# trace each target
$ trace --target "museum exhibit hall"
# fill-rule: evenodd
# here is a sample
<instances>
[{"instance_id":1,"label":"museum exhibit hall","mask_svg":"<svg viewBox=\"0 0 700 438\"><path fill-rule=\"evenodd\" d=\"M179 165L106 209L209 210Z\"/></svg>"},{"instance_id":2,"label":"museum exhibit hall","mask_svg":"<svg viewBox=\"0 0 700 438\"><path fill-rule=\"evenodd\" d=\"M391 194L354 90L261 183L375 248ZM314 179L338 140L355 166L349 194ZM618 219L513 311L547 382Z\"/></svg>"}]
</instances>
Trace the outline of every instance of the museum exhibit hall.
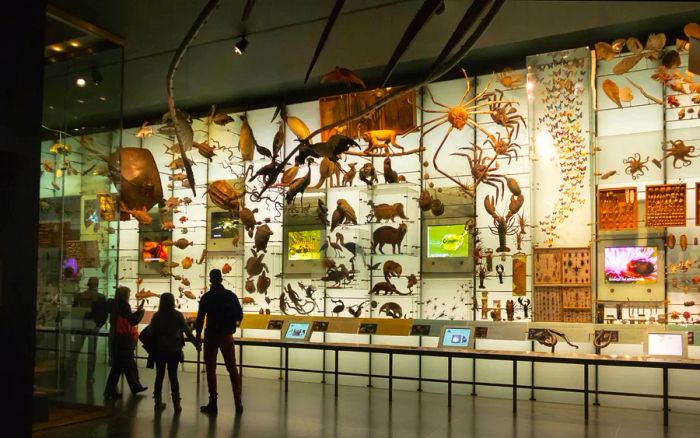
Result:
<instances>
[{"instance_id":1,"label":"museum exhibit hall","mask_svg":"<svg viewBox=\"0 0 700 438\"><path fill-rule=\"evenodd\" d=\"M10 160L0 178L4 206L0 269L0 318L7 345L1 368L8 403L1 416L9 437L263 436L268 437L530 437L573 436L697 437L700 425L700 289L700 3L664 1L433 0L175 0L123 1L49 0L19 5L8 13L3 46L8 62L0 86L5 97L3 156Z\"/></svg>"}]
</instances>

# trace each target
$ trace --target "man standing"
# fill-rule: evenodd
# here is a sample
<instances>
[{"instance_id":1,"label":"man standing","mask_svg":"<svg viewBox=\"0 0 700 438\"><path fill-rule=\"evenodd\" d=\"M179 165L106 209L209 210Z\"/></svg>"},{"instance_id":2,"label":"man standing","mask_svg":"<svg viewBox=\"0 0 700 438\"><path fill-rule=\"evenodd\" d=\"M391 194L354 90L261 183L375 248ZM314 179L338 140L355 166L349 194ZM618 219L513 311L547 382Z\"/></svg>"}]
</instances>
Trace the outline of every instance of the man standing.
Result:
<instances>
[{"instance_id":1,"label":"man standing","mask_svg":"<svg viewBox=\"0 0 700 438\"><path fill-rule=\"evenodd\" d=\"M79 309L83 312L81 330L85 333L77 336L75 348L77 354L81 351L86 336L87 337L88 347L87 379L88 383L94 383L94 373L95 369L98 334L101 328L105 324L108 314L106 308L106 297L98 292L99 280L97 277L89 277L87 284L87 290L76 295L73 303L73 307Z\"/></svg>"},{"instance_id":2,"label":"man standing","mask_svg":"<svg viewBox=\"0 0 700 438\"><path fill-rule=\"evenodd\" d=\"M243 318L242 308L238 298L233 292L224 288L222 284L223 279L220 269L212 269L210 273L210 290L204 294L200 300L196 324L196 335L197 341L201 341L201 336L206 316L206 328L204 340L204 357L209 395L209 404L200 407L201 413L214 414L218 413L217 400L216 364L218 351L221 351L231 381L236 409L236 415L242 414L243 408L241 397L241 383L236 364L233 335L236 331L237 325Z\"/></svg>"}]
</instances>

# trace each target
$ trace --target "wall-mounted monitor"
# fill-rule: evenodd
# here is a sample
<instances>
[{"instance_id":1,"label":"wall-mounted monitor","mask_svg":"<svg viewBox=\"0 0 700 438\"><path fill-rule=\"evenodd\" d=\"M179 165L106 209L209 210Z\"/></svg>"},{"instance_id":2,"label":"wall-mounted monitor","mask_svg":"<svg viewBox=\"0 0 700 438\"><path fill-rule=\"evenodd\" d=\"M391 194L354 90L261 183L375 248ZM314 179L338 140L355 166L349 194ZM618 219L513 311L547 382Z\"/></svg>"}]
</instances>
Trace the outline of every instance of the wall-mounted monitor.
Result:
<instances>
[{"instance_id":1,"label":"wall-mounted monitor","mask_svg":"<svg viewBox=\"0 0 700 438\"><path fill-rule=\"evenodd\" d=\"M238 225L234 220L229 212L223 211L215 211L210 213L210 232L209 234L211 239L232 239L238 234Z\"/></svg>"},{"instance_id":2,"label":"wall-mounted monitor","mask_svg":"<svg viewBox=\"0 0 700 438\"><path fill-rule=\"evenodd\" d=\"M143 238L141 251L142 255L142 261L146 263L158 262L160 263L167 262L169 258L170 247L164 244L164 240L153 239L147 238Z\"/></svg>"},{"instance_id":3,"label":"wall-mounted monitor","mask_svg":"<svg viewBox=\"0 0 700 438\"><path fill-rule=\"evenodd\" d=\"M428 241L427 258L443 258L468 257L469 253L469 235L463 222L459 224L443 225L427 225L427 231Z\"/></svg>"},{"instance_id":4,"label":"wall-mounted monitor","mask_svg":"<svg viewBox=\"0 0 700 438\"><path fill-rule=\"evenodd\" d=\"M311 322L288 321L283 331L283 335L282 339L288 341L308 341L312 333Z\"/></svg>"},{"instance_id":5,"label":"wall-mounted monitor","mask_svg":"<svg viewBox=\"0 0 700 438\"><path fill-rule=\"evenodd\" d=\"M473 327L465 326L448 326L450 325L442 327L438 348L459 348L466 349L473 348L474 344Z\"/></svg>"},{"instance_id":6,"label":"wall-mounted monitor","mask_svg":"<svg viewBox=\"0 0 700 438\"><path fill-rule=\"evenodd\" d=\"M325 255L321 248L326 238L325 228L321 225L292 225L286 226L283 236L284 272L291 275L300 274L308 275L308 274L321 272L323 269L321 262Z\"/></svg>"},{"instance_id":7,"label":"wall-mounted monitor","mask_svg":"<svg viewBox=\"0 0 700 438\"><path fill-rule=\"evenodd\" d=\"M289 231L287 234L287 260L321 260L321 230L316 229L312 230Z\"/></svg>"},{"instance_id":8,"label":"wall-mounted monitor","mask_svg":"<svg viewBox=\"0 0 700 438\"><path fill-rule=\"evenodd\" d=\"M474 268L472 255L473 247L467 225L470 219L466 216L458 217L428 217L423 220L422 237L423 246L422 253L422 263L423 271L426 276L470 276Z\"/></svg>"},{"instance_id":9,"label":"wall-mounted monitor","mask_svg":"<svg viewBox=\"0 0 700 438\"><path fill-rule=\"evenodd\" d=\"M678 359L683 358L687 358L688 354L688 338L686 332L649 332L646 336L644 344L644 354L649 356L663 358L673 358Z\"/></svg>"},{"instance_id":10,"label":"wall-mounted monitor","mask_svg":"<svg viewBox=\"0 0 700 438\"><path fill-rule=\"evenodd\" d=\"M166 245L167 241L171 239L172 235L170 231L141 231L139 241L139 276L151 276L160 275L165 262L170 261L170 252L173 250L171 246Z\"/></svg>"},{"instance_id":11,"label":"wall-mounted monitor","mask_svg":"<svg viewBox=\"0 0 700 438\"><path fill-rule=\"evenodd\" d=\"M606 283L635 283L639 284L656 283L658 276L658 252L657 247L637 246L624 246L620 247L608 247L604 248L604 273Z\"/></svg>"},{"instance_id":12,"label":"wall-mounted monitor","mask_svg":"<svg viewBox=\"0 0 700 438\"><path fill-rule=\"evenodd\" d=\"M64 259L62 266L62 276L63 280L70 281L78 281L80 278L80 267L76 258L70 257Z\"/></svg>"}]
</instances>

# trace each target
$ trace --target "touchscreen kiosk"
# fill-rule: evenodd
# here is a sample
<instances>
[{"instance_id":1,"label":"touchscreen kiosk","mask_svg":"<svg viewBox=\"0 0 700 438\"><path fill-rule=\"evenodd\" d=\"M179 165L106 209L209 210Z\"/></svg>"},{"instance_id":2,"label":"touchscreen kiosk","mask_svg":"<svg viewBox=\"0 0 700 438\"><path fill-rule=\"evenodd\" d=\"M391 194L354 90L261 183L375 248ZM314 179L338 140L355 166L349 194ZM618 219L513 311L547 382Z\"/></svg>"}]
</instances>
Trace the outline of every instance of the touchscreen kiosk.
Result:
<instances>
[{"instance_id":1,"label":"touchscreen kiosk","mask_svg":"<svg viewBox=\"0 0 700 438\"><path fill-rule=\"evenodd\" d=\"M283 332L283 340L290 341L308 341L312 333L311 326L311 322L288 322Z\"/></svg>"},{"instance_id":2,"label":"touchscreen kiosk","mask_svg":"<svg viewBox=\"0 0 700 438\"><path fill-rule=\"evenodd\" d=\"M464 349L473 348L474 345L473 328L465 326L446 326L442 328L439 344L439 348L462 348Z\"/></svg>"},{"instance_id":3,"label":"touchscreen kiosk","mask_svg":"<svg viewBox=\"0 0 700 438\"><path fill-rule=\"evenodd\" d=\"M651 332L647 334L644 345L644 354L652 357L667 358L687 358L688 354L688 340L686 332L659 332L657 333Z\"/></svg>"}]
</instances>

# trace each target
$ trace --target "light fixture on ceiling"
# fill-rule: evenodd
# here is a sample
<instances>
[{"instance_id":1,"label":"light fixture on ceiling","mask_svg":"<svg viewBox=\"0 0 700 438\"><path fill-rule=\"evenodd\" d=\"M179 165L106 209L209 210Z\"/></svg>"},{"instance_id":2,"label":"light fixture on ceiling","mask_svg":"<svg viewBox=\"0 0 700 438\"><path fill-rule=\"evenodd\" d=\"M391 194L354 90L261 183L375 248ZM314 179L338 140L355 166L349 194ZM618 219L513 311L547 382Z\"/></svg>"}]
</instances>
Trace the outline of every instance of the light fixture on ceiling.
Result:
<instances>
[{"instance_id":1,"label":"light fixture on ceiling","mask_svg":"<svg viewBox=\"0 0 700 438\"><path fill-rule=\"evenodd\" d=\"M239 55L243 55L248 45L248 41L243 34L240 39L235 43L234 48L234 52Z\"/></svg>"},{"instance_id":2,"label":"light fixture on ceiling","mask_svg":"<svg viewBox=\"0 0 700 438\"><path fill-rule=\"evenodd\" d=\"M78 77L76 80L76 86L80 87L81 88L85 87L86 83L85 79L82 77Z\"/></svg>"},{"instance_id":3,"label":"light fixture on ceiling","mask_svg":"<svg viewBox=\"0 0 700 438\"><path fill-rule=\"evenodd\" d=\"M91 72L91 76L94 84L97 85L101 84L103 81L103 77L100 71L96 65L92 67Z\"/></svg>"}]
</instances>

